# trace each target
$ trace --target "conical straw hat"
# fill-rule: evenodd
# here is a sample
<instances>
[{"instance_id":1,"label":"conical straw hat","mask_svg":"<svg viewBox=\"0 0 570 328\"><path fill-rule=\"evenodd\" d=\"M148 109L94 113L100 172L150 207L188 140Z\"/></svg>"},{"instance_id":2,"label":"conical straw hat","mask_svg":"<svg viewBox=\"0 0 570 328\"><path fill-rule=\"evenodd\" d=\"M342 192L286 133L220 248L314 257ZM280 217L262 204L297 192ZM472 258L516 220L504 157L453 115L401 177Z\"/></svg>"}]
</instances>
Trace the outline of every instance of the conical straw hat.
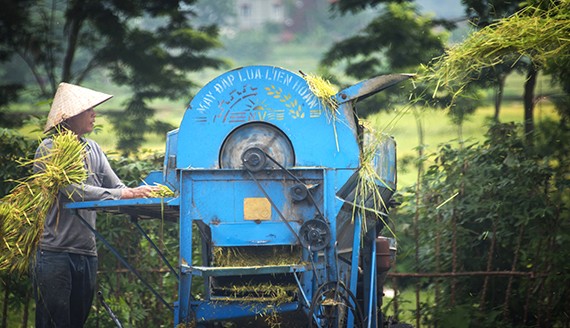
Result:
<instances>
[{"instance_id":1,"label":"conical straw hat","mask_svg":"<svg viewBox=\"0 0 570 328\"><path fill-rule=\"evenodd\" d=\"M81 113L106 101L113 96L75 85L61 82L59 85L56 93L48 116L46 125L44 129L44 133L65 120Z\"/></svg>"}]
</instances>

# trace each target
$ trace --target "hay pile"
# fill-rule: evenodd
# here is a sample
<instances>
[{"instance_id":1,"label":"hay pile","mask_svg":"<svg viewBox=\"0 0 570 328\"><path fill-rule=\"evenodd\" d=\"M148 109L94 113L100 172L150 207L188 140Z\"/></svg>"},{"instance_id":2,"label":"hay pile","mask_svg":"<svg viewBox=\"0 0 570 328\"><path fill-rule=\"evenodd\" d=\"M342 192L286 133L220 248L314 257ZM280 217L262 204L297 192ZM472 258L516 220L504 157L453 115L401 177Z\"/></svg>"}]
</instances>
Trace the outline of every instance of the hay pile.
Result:
<instances>
[{"instance_id":1,"label":"hay pile","mask_svg":"<svg viewBox=\"0 0 570 328\"><path fill-rule=\"evenodd\" d=\"M33 259L44 228L45 216L55 200L59 190L67 185L84 181L87 177L87 172L84 166L85 150L84 145L78 140L76 135L70 132L64 132L53 136L53 147L48 155L34 160L22 163L22 165L34 165L42 168L42 170L23 180L7 195L0 200L0 271L4 271L24 273Z\"/></svg>"}]
</instances>

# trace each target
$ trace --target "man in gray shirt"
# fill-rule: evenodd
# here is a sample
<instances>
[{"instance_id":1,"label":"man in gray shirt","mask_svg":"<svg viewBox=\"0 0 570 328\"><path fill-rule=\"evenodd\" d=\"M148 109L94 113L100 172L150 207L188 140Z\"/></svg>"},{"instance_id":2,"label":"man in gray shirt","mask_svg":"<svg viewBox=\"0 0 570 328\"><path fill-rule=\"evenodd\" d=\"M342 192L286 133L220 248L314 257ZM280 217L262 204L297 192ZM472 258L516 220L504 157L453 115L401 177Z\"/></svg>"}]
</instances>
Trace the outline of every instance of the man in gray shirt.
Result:
<instances>
[{"instance_id":1,"label":"man in gray shirt","mask_svg":"<svg viewBox=\"0 0 570 328\"><path fill-rule=\"evenodd\" d=\"M86 151L85 166L88 172L88 177L83 183L70 185L60 190L56 200L48 212L33 269L33 278L36 303L36 327L78 328L83 326L87 319L92 303L96 286L97 254L95 236L80 220L79 216L94 228L96 227L96 212L87 210L76 211L62 208L64 202L75 201L140 198L148 197L158 188L151 186L142 186L135 188L127 188L116 175L99 145L95 141L82 137L93 130L96 115L93 108L111 98L112 96L71 84L61 83L54 98L44 132L72 131L85 146ZM41 142L36 152L36 159L49 153L53 145L53 140L49 137ZM43 169L36 166L35 171Z\"/></svg>"}]
</instances>

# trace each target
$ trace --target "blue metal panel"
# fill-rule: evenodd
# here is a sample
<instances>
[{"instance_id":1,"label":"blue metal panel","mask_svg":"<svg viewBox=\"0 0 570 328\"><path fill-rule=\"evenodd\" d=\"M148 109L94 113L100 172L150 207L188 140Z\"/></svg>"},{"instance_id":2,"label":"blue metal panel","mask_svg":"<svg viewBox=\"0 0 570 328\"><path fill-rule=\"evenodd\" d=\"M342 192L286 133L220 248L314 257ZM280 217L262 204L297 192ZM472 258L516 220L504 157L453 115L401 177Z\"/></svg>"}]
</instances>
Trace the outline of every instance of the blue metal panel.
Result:
<instances>
[{"instance_id":1,"label":"blue metal panel","mask_svg":"<svg viewBox=\"0 0 570 328\"><path fill-rule=\"evenodd\" d=\"M135 199L105 200L101 200L78 202L71 202L65 204L65 208L74 209L89 209L106 208L110 208L128 206L162 205L161 204L169 206L177 206L179 203L179 199L175 198L137 198Z\"/></svg>"},{"instance_id":2,"label":"blue metal panel","mask_svg":"<svg viewBox=\"0 0 570 328\"><path fill-rule=\"evenodd\" d=\"M335 119L331 120L331 114L310 90L306 82L301 76L278 67L266 66L248 66L224 73L210 82L194 97L186 111L179 130L177 164L178 168L219 168L219 152L222 144L231 131L247 122L265 122L274 125L288 136L292 144L297 162L295 166L308 167L357 168L359 163L359 150L357 142L356 127L351 108L344 107L335 114Z\"/></svg>"},{"instance_id":3,"label":"blue metal panel","mask_svg":"<svg viewBox=\"0 0 570 328\"><path fill-rule=\"evenodd\" d=\"M164 176L163 172L157 171L153 171L149 173L149 174L144 180L144 184L148 185L163 184L164 184Z\"/></svg>"},{"instance_id":4,"label":"blue metal panel","mask_svg":"<svg viewBox=\"0 0 570 328\"><path fill-rule=\"evenodd\" d=\"M354 102L357 101L362 100L383 90L415 76L414 74L389 74L385 75L379 76L366 80L360 82L342 90L335 96L338 103Z\"/></svg>"},{"instance_id":5,"label":"blue metal panel","mask_svg":"<svg viewBox=\"0 0 570 328\"><path fill-rule=\"evenodd\" d=\"M325 261L329 264L327 275L327 279L330 281L334 281L338 279L337 263L336 262L336 238L331 238L329 246L325 251ZM324 212L326 217L329 222L331 236L336 236L337 232L336 221L335 219L338 214L338 209L335 205L337 204L335 197L326 197L324 204ZM325 195L335 195L336 177L334 170L326 170L324 182Z\"/></svg>"},{"instance_id":6,"label":"blue metal panel","mask_svg":"<svg viewBox=\"0 0 570 328\"><path fill-rule=\"evenodd\" d=\"M120 213L141 218L153 218L164 219L170 221L177 222L179 215L179 198L140 198L138 199L104 200L77 202L66 203L63 207L70 209L82 209L99 210L114 213Z\"/></svg>"},{"instance_id":7,"label":"blue metal panel","mask_svg":"<svg viewBox=\"0 0 570 328\"><path fill-rule=\"evenodd\" d=\"M200 220L210 226L211 232L212 244L216 246L250 246L273 245L291 245L298 244L296 237L289 230L278 213L282 213L296 232L304 220L313 219L317 214L315 206L307 200L302 202L294 202L291 197L290 188L298 182L281 171L272 170L256 173L259 183L267 193L276 207L271 209L271 221L247 221L244 217L244 198L264 198L265 194L244 170L213 170L191 169L180 171L184 191L190 189L182 195L182 202L189 205L188 217L181 218L181 225L191 224L191 220ZM322 208L323 194L322 186L323 178L323 173L321 169L292 169L291 172L307 185L316 185L313 195L318 207ZM182 242L190 240L181 239Z\"/></svg>"},{"instance_id":8,"label":"blue metal panel","mask_svg":"<svg viewBox=\"0 0 570 328\"><path fill-rule=\"evenodd\" d=\"M249 246L280 245L294 245L298 244L295 236L288 232L286 226L281 222L262 222L258 224L252 222L246 225L242 224L230 224L210 225L212 236L213 245L218 246ZM296 231L300 229L300 224L296 222L291 222L292 227Z\"/></svg>"},{"instance_id":9,"label":"blue metal panel","mask_svg":"<svg viewBox=\"0 0 570 328\"><path fill-rule=\"evenodd\" d=\"M213 302L195 302L193 305L198 321L227 320L250 316L255 316L261 314L269 315L273 313L281 313L294 311L298 309L299 305L297 302L281 304L252 303L242 302L229 303L218 301Z\"/></svg>"},{"instance_id":10,"label":"blue metal panel","mask_svg":"<svg viewBox=\"0 0 570 328\"><path fill-rule=\"evenodd\" d=\"M179 304L178 311L178 315L175 319L175 324L185 322L191 318L192 318L191 313L190 302L192 299L191 291L192 287L192 275L190 272L186 272L181 268L191 266L193 263L193 249L192 238L193 232L192 217L190 216L192 204L184 200L180 205L180 221L179 236L179 255L180 279L178 289ZM192 198L192 181L187 181L187 183L181 183L180 189L181 197L187 198Z\"/></svg>"},{"instance_id":11,"label":"blue metal panel","mask_svg":"<svg viewBox=\"0 0 570 328\"><path fill-rule=\"evenodd\" d=\"M178 139L178 133L179 129L175 129L167 133L166 140L166 146L164 163L163 168L164 180L163 184L167 185L172 189L177 191L179 187L179 183L178 178L176 174L177 151Z\"/></svg>"}]
</instances>

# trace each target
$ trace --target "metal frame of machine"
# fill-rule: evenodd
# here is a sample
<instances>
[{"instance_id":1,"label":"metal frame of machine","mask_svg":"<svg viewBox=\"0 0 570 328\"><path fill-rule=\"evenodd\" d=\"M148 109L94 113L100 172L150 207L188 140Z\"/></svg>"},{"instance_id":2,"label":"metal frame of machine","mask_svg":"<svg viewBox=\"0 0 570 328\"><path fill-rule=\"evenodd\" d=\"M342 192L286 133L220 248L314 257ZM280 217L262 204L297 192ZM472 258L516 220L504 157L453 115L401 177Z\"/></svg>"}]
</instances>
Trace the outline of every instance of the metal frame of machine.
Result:
<instances>
[{"instance_id":1,"label":"metal frame of machine","mask_svg":"<svg viewBox=\"0 0 570 328\"><path fill-rule=\"evenodd\" d=\"M179 128L167 134L164 171L150 173L145 182L166 184L176 192L176 197L165 199L144 199L69 203L67 208L85 208L126 213L134 217L168 218L179 222L180 236L179 263L175 273L179 279L178 300L173 307L175 326L194 325L266 314L278 314L297 311L304 313L310 325L317 327L382 327L383 319L378 309L381 304L383 276L389 267L390 240L378 236L384 224L376 216L387 208L378 208L364 215L354 209L356 202L371 196L357 193L363 148L371 137L364 138L355 113L356 102L410 77L406 74L380 76L354 85L333 96L339 107L331 110L312 92L303 76L272 66L249 66L226 72L205 85L190 102ZM377 142L372 164L378 174L377 185L383 204L388 204L396 186L396 150L393 138L387 138L382 142ZM286 299L278 302L246 293L227 292L228 286L240 282L248 284L261 281L292 286ZM290 263L276 263L220 265L219 252L237 250L262 258L262 251L292 254ZM191 293L200 276L204 293L201 298ZM200 259L192 258L196 247L202 247L203 253Z\"/></svg>"}]
</instances>

